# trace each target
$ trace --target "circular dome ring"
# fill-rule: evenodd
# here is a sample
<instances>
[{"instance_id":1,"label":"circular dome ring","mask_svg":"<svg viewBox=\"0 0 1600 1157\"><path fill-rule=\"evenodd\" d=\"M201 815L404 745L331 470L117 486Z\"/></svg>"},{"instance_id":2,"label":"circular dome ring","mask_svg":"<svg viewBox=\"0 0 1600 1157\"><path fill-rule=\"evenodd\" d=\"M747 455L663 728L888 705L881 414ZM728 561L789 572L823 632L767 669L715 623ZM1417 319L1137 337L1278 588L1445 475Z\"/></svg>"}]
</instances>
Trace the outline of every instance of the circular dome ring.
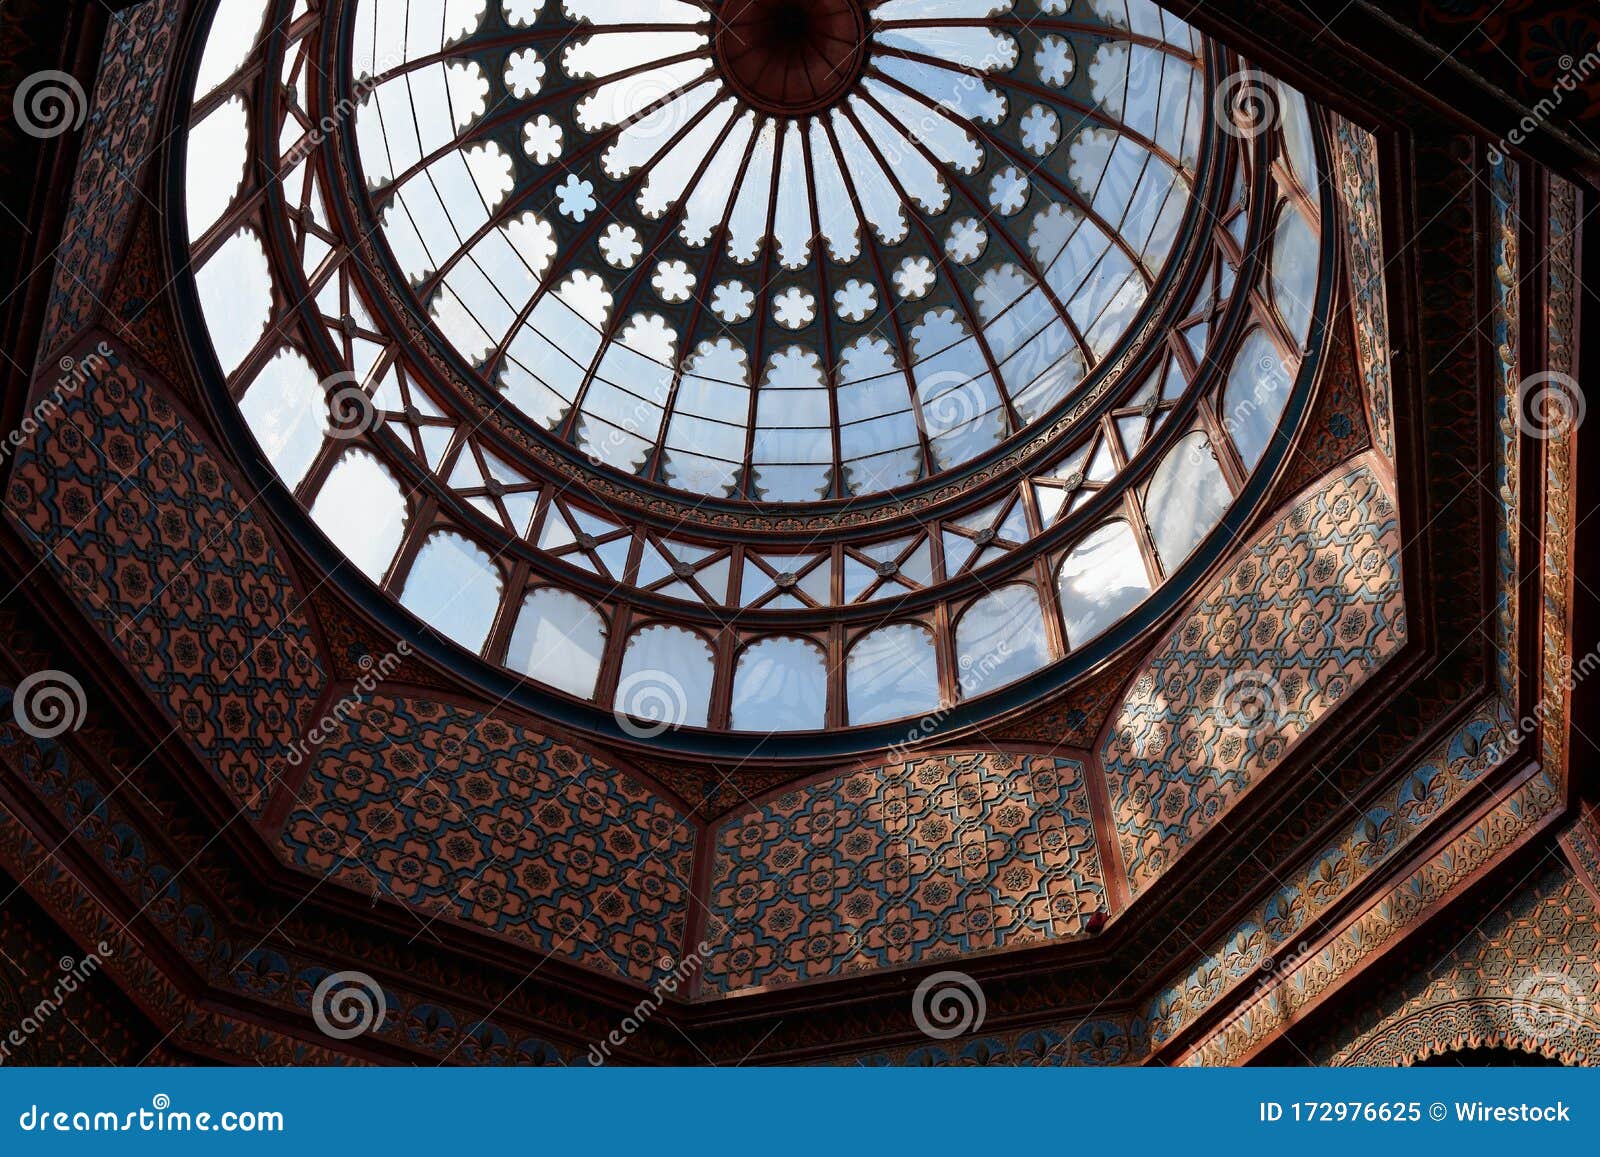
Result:
<instances>
[{"instance_id":1,"label":"circular dome ring","mask_svg":"<svg viewBox=\"0 0 1600 1157\"><path fill-rule=\"evenodd\" d=\"M403 272L405 256L392 243L377 244L360 227L369 193L342 181L362 116L382 116L383 97L373 94L357 113L357 131L317 141L314 149L295 139L294 125L317 126L316 105L301 107L307 90L330 102L339 89L295 84L293 74L310 75L309 61L324 58L326 40L297 31L284 51L272 47L264 73L286 78L245 99L252 114L267 118L269 136L276 136L282 154L263 159L282 183L256 188L247 181L232 194L266 210L265 218L243 203L222 218L245 232L233 235L268 239L268 272L281 267L288 280L274 299L300 302L304 332L289 337L311 365L347 367L328 376L349 380L367 401L378 420L348 441L327 440L304 472L287 473L284 446L273 444L270 424L294 420L268 370L282 363L283 353L269 365L273 350L263 343L236 364L224 348L230 343L225 316L209 310L205 281L232 243L218 228L193 233L201 244L190 258L199 272L199 306L211 331L226 389L218 398L239 400L262 451L311 510L312 519L397 602L373 611L408 634L412 615L443 630L480 658L468 660L453 643L422 640L421 648L494 692L552 717L615 736L618 725L602 705L617 689L618 672L637 674L637 663L623 654L633 638L654 630L654 646L681 622L685 632L695 623L733 632L734 643L705 685L721 687L706 719L691 732L671 731L655 743L709 752L758 754L760 736L721 735L729 727L726 680L745 677L722 666L745 654L803 658L814 646L831 685L812 701L827 711L827 732L787 736L784 755L872 749L898 725L852 726L845 712L874 714L869 689L843 687L846 656L883 626L901 640L922 638L905 627L920 627L934 649L922 666L944 680L955 678L957 655L949 648L967 645L944 632L973 620L977 606L998 591L1049 585L1036 576L1061 574L1061 559L1091 539L1104 542L1105 519L1116 521L1127 503L1140 508L1158 467L1179 443L1192 441L1195 425L1214 403L1201 399L1215 389L1252 318L1269 323L1291 373L1316 342L1280 339L1281 323L1260 294L1234 292L1265 277L1261 262L1250 256L1285 204L1282 194L1250 176L1274 171L1272 144L1233 143L1217 130L1206 99L1191 102L1210 135L1196 137L1194 171L1185 180L1183 224L1169 260L1156 269L1128 268L1125 282L1147 286L1154 277L1170 300L1146 304L1132 332L1113 326L1094 336L1095 316L1073 329L1054 301L1064 304L1073 298L1048 280L1071 263L1027 259L1040 256L1033 236L1058 214L1086 235L1094 230L1090 218L1074 214L1074 205L1049 196L1028 213L1029 241L1010 231L992 236L976 264L963 265L944 252L930 265L948 283L924 298L907 297L888 308L879 300L879 335L886 346L895 344L894 329L923 323L928 310L951 318L982 316L1005 298L998 286L1015 283L1015 298L1042 302L1042 318L1055 318L1066 349L1098 340L1108 352L1092 373L1107 390L1087 399L1088 386L1047 411L1027 427L1032 440L1041 444L1032 457L1013 455L977 489L962 490L1008 443L992 448L945 476L921 483L930 493L939 492L938 517L928 523L907 512L897 524L878 518L870 495L860 521L845 520L826 536L827 547L806 523L808 503L775 504L771 527L792 527L789 536L751 537L755 525L734 518L720 524L721 540L681 534L673 520L673 503L648 496L655 480L636 479L637 492L621 491L625 500L614 511L604 495L563 483L563 470L545 461L523 460L516 441L489 430L485 412L455 407L450 381L418 359L430 336L422 326L398 328L385 319L418 308L414 287L420 283ZM912 193L898 164L884 175L907 219L901 246L932 248L928 232L955 221L965 211L976 226L1007 220L999 198L978 217L995 166L1009 167L1022 138L1010 135L1019 110L1009 103L992 108L993 124L977 108L943 122L961 129L968 146L989 158L966 165L939 164L935 137L906 140L907 157L918 155L943 177L948 201L941 213L909 213ZM956 730L1013 708L1110 655L1179 596L1201 554L1187 565L1152 563L1151 583L1164 588L1100 639L1076 645L1064 664L1059 643L1038 649L1033 673L1007 673L1005 685L975 686L943 718ZM541 608L587 616L601 627L595 654L598 704L586 706L591 685L562 682L557 696L491 669L498 664L526 671L506 634L518 621L517 607L534 593L571 591L583 597L565 603L542 595ZM670 208L664 226L648 242L660 249L661 262L634 262L626 270L606 274L608 291L646 301L674 325L711 309L704 295L690 294L679 309L667 300L670 286L661 263L680 259L690 273L708 267L733 268L725 251L727 210L713 218L712 244L696 246L677 232L693 214L687 203ZM332 478L363 456L405 488L395 487L404 523L399 542L367 564L369 527L356 539L329 525L326 497ZM805 123L819 124L814 142L807 134L795 142L808 182L814 182L822 150L834 149L829 133L836 125L875 118L882 126L905 91L886 82L852 95ZM821 229L811 228L805 262L796 267L817 278L818 289L842 289L841 272L873 272L891 250L873 235L860 201L847 201L862 246L852 261L840 266ZM564 239L604 234L611 224L644 224L636 204L629 205L650 179L615 178L623 193L605 198L619 213L589 223L547 213L551 230L541 234L557 254ZM706 142L680 172L687 187L714 170L719 147L735 139L741 116L755 117L737 152L739 175L759 144L753 125L775 119L751 109L706 127ZM483 631L500 622L489 636L467 629L449 613L456 585L452 578L481 565L506 607L481 619ZM756 266L776 268L778 279L762 306L767 330L783 329L776 316L778 284L794 287L794 271L784 271L783 236L760 229ZM1277 463L1275 449L1255 473L1233 462L1231 452L1215 446L1213 456L1223 461L1227 491L1247 504ZM1004 347L1001 331L958 333L954 344L969 343L992 376ZM730 384L685 360L672 368L673 389ZM701 119L681 122L657 140L658 153L689 140ZM325 541L304 537L313 558L325 559L330 573L346 575ZM1081 176L1055 171L1031 184L1029 198ZM211 115L239 98L197 93L196 107ZM849 331L844 312L815 319L818 333ZM467 34L486 44L499 37L508 62L520 50L491 28ZM469 143L451 155L478 165L493 152ZM1103 237L1101 261L1123 253L1128 237ZM1301 413L1307 372L1283 416L1291 425ZM627 375L589 374L594 389L628 383ZM443 254L475 267L482 254L461 255L460 236ZM616 144L636 120L617 119L606 142ZM192 165L174 187L210 181ZM407 73L381 69L379 87L406 80ZM808 196L804 216L815 226L822 202ZM466 189L484 192L483 175L469 168ZM1189 60L1209 59L1213 50L1194 41ZM567 169L562 184L581 173L599 184L600 171ZM372 274L392 262L399 275L386 283ZM754 727L735 690L734 717ZM1074 155L1093 156L1093 140L1076 141ZM1081 191L1091 203L1110 204L1092 185ZM1187 235L1189 220L1209 221L1209 228ZM380 201L391 212L400 204L396 190ZM778 162L768 164L769 186L782 176ZM663 109L663 97L645 100L637 108ZM589 79L570 77L573 86L596 92ZM788 637L792 645L761 647L763 641ZM827 379L837 396L852 382ZM219 412L225 426L234 429L239 417ZM1060 614L1048 599L1043 609L1046 620ZM872 69L864 68L859 85L873 85ZM426 165L411 179L438 178ZM592 273L596 267L582 259L572 267ZM1025 344L1038 336L1024 332L1011 340ZM1147 169L1158 160L1146 150L1141 163ZM479 206L485 222L495 211L485 202ZM779 209L768 199L766 226ZM469 67L451 83L478 76ZM697 57L709 59L715 53L703 45ZM1075 611L1074 631L1082 630L1083 616ZM731 89L717 100L739 101ZM838 343L813 348L838 353ZM1135 539L1147 531L1133 521ZM928 351L929 360L953 347ZM637 518L637 511L653 511L656 517ZM218 0L225 8L245 0Z\"/></svg>"}]
</instances>

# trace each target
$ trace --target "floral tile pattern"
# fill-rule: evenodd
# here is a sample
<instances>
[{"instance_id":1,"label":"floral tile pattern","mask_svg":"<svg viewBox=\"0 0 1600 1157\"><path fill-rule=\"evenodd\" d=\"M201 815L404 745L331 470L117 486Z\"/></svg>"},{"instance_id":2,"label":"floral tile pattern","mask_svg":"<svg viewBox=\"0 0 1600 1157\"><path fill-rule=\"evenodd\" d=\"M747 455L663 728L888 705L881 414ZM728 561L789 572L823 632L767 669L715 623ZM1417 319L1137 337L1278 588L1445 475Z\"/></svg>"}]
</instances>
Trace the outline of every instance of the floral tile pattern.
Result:
<instances>
[{"instance_id":1,"label":"floral tile pattern","mask_svg":"<svg viewBox=\"0 0 1600 1157\"><path fill-rule=\"evenodd\" d=\"M1289 747L1401 648L1406 632L1401 572L1399 527L1394 505L1374 470L1364 464L1306 491L1174 629L1133 685L1101 748L1118 844L1132 891L1140 892L1283 758Z\"/></svg>"},{"instance_id":2,"label":"floral tile pattern","mask_svg":"<svg viewBox=\"0 0 1600 1157\"><path fill-rule=\"evenodd\" d=\"M661 959L681 956L696 833L686 817L639 781L573 747L467 709L427 700L376 696L345 713L342 730L316 754L282 834L282 849L293 865L440 917L474 923L532 948L597 970L645 981L655 975Z\"/></svg>"},{"instance_id":3,"label":"floral tile pattern","mask_svg":"<svg viewBox=\"0 0 1600 1157\"><path fill-rule=\"evenodd\" d=\"M158 116L180 21L186 6L181 0L154 0L111 15L104 53L84 131L84 145L69 215L64 227L41 351L47 353L79 331L104 309L104 299L111 295L120 257L141 201L141 186L157 146Z\"/></svg>"},{"instance_id":4,"label":"floral tile pattern","mask_svg":"<svg viewBox=\"0 0 1600 1157\"><path fill-rule=\"evenodd\" d=\"M1078 759L986 751L947 754L858 770L791 790L725 822L717 831L705 941L715 946L703 979L708 988L724 993L1066 938L1080 934L1088 917L1105 906L1102 872L1089 805L1085 764Z\"/></svg>"},{"instance_id":5,"label":"floral tile pattern","mask_svg":"<svg viewBox=\"0 0 1600 1157\"><path fill-rule=\"evenodd\" d=\"M306 724L325 679L308 622L301 614L291 577L267 533L211 452L167 399L108 343L111 354L78 358L89 379L64 397L60 410L20 452L6 495L7 513L34 549L61 578L61 584L210 765L236 804L258 815L283 765L283 754Z\"/></svg>"}]
</instances>

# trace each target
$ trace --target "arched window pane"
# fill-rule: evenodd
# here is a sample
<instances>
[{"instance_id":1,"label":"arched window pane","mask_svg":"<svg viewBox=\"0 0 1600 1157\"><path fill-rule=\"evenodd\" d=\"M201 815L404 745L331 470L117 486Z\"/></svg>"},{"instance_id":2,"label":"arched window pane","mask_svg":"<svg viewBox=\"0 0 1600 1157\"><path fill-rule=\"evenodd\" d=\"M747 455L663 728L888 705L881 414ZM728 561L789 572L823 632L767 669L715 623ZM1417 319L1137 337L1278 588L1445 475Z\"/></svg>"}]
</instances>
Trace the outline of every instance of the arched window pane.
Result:
<instances>
[{"instance_id":1,"label":"arched window pane","mask_svg":"<svg viewBox=\"0 0 1600 1157\"><path fill-rule=\"evenodd\" d=\"M249 138L249 123L243 99L235 94L191 128L186 148L185 198L188 234L192 243L217 221L237 193L245 171Z\"/></svg>"},{"instance_id":2,"label":"arched window pane","mask_svg":"<svg viewBox=\"0 0 1600 1157\"><path fill-rule=\"evenodd\" d=\"M713 651L704 638L695 632L682 628L659 625L643 628L630 638L623 660L614 706L616 710L649 725L707 727L715 669Z\"/></svg>"},{"instance_id":3,"label":"arched window pane","mask_svg":"<svg viewBox=\"0 0 1600 1157\"><path fill-rule=\"evenodd\" d=\"M1016 584L998 589L973 603L961 617L956 631L960 684L964 695L969 697L1009 684L1053 661L1037 590L1026 584Z\"/></svg>"},{"instance_id":4,"label":"arched window pane","mask_svg":"<svg viewBox=\"0 0 1600 1157\"><path fill-rule=\"evenodd\" d=\"M196 76L194 95L198 100L237 72L261 31L268 0L222 0L212 20L205 49Z\"/></svg>"},{"instance_id":5,"label":"arched window pane","mask_svg":"<svg viewBox=\"0 0 1600 1157\"><path fill-rule=\"evenodd\" d=\"M847 698L849 723L860 725L919 715L938 710L940 697L936 653L930 632L913 624L894 624L866 634L851 647L847 661Z\"/></svg>"},{"instance_id":6,"label":"arched window pane","mask_svg":"<svg viewBox=\"0 0 1600 1157\"><path fill-rule=\"evenodd\" d=\"M1272 257L1272 291L1274 300L1287 328L1303 349L1308 339L1317 290L1320 267L1317 239L1311 227L1299 211L1290 205L1283 212L1275 234Z\"/></svg>"},{"instance_id":7,"label":"arched window pane","mask_svg":"<svg viewBox=\"0 0 1600 1157\"><path fill-rule=\"evenodd\" d=\"M580 698L592 699L604 651L607 632L604 620L590 604L572 593L544 587L526 596L505 657L506 666Z\"/></svg>"},{"instance_id":8,"label":"arched window pane","mask_svg":"<svg viewBox=\"0 0 1600 1157\"><path fill-rule=\"evenodd\" d=\"M1150 593L1148 574L1133 533L1126 521L1118 520L1099 527L1081 540L1065 558L1059 577L1059 591L1069 646L1080 647L1119 621Z\"/></svg>"},{"instance_id":9,"label":"arched window pane","mask_svg":"<svg viewBox=\"0 0 1600 1157\"><path fill-rule=\"evenodd\" d=\"M1195 431L1177 442L1158 466L1146 491L1145 502L1146 519L1163 568L1169 575L1181 565L1199 543L1218 523L1232 498L1207 436Z\"/></svg>"},{"instance_id":10,"label":"arched window pane","mask_svg":"<svg viewBox=\"0 0 1600 1157\"><path fill-rule=\"evenodd\" d=\"M312 518L340 551L375 582L381 582L402 541L407 511L402 491L388 471L367 451L352 449L335 465L321 487L309 513Z\"/></svg>"},{"instance_id":11,"label":"arched window pane","mask_svg":"<svg viewBox=\"0 0 1600 1157\"><path fill-rule=\"evenodd\" d=\"M316 373L298 351L285 348L263 367L242 398L239 407L258 443L284 484L292 489L298 486L322 445L326 431L327 403Z\"/></svg>"},{"instance_id":12,"label":"arched window pane","mask_svg":"<svg viewBox=\"0 0 1600 1157\"><path fill-rule=\"evenodd\" d=\"M1255 329L1243 342L1230 370L1223 398L1222 424L1231 437L1246 468L1251 470L1258 464L1280 421L1293 385L1293 373L1284 363L1275 345L1261 329Z\"/></svg>"},{"instance_id":13,"label":"arched window pane","mask_svg":"<svg viewBox=\"0 0 1600 1157\"><path fill-rule=\"evenodd\" d=\"M762 732L817 730L825 726L827 697L825 659L821 649L803 639L778 637L761 640L742 652L734 676L731 726L736 730Z\"/></svg>"},{"instance_id":14,"label":"arched window pane","mask_svg":"<svg viewBox=\"0 0 1600 1157\"><path fill-rule=\"evenodd\" d=\"M241 229L220 246L195 275L196 292L219 366L224 376L232 375L266 329L272 306L271 279L266 255L259 238L252 229Z\"/></svg>"},{"instance_id":15,"label":"arched window pane","mask_svg":"<svg viewBox=\"0 0 1600 1157\"><path fill-rule=\"evenodd\" d=\"M1285 154L1291 168L1303 188L1315 204L1320 202L1320 188L1317 176L1316 156L1310 114L1304 96L1279 80L1277 86Z\"/></svg>"},{"instance_id":16,"label":"arched window pane","mask_svg":"<svg viewBox=\"0 0 1600 1157\"><path fill-rule=\"evenodd\" d=\"M487 553L462 536L451 533L438 533L429 538L418 553L406 581L400 603L430 625L472 652L482 650L500 602L501 576Z\"/></svg>"}]
</instances>

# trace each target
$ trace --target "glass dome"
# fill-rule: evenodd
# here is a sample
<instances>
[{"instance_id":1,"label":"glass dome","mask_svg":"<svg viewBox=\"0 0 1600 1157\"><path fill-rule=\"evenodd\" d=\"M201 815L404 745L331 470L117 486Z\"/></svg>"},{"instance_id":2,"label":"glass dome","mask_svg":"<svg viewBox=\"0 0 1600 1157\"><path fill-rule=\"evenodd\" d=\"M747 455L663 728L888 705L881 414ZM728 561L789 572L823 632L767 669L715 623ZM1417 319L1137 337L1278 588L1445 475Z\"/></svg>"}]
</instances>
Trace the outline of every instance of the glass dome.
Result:
<instances>
[{"instance_id":1,"label":"glass dome","mask_svg":"<svg viewBox=\"0 0 1600 1157\"><path fill-rule=\"evenodd\" d=\"M187 228L176 242L220 418L280 482L292 530L337 559L336 576L442 656L509 697L620 738L686 744L707 733L833 736L836 743L895 741L913 728L973 725L1085 672L1175 604L1286 457L1314 371L1329 283L1320 116L1302 100L1145 0L331 0L316 11L295 0L218 0L193 64L190 125L173 182Z\"/></svg>"},{"instance_id":2,"label":"glass dome","mask_svg":"<svg viewBox=\"0 0 1600 1157\"><path fill-rule=\"evenodd\" d=\"M985 0L727 0L719 5L668 0L584 0L508 3L495 21L479 5L360 0L351 43L352 68L371 87L356 113L356 145L372 213L418 308L461 360L529 420L604 464L697 494L795 502L877 493L959 467L1060 408L1117 347L1163 275L1196 189L1206 108L1200 41L1185 25L1157 14L1142 28L1111 7L1069 20L1051 2L1026 15Z\"/></svg>"}]
</instances>

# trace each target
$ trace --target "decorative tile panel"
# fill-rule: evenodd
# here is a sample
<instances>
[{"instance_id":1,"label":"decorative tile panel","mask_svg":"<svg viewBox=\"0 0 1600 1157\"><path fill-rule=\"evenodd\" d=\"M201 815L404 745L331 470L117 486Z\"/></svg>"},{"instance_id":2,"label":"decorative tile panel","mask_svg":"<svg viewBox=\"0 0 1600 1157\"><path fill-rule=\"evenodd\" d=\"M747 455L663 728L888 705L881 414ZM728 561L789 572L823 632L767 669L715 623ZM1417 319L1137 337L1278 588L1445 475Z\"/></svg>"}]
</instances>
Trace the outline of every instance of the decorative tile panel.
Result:
<instances>
[{"instance_id":1,"label":"decorative tile panel","mask_svg":"<svg viewBox=\"0 0 1600 1157\"><path fill-rule=\"evenodd\" d=\"M1303 492L1277 524L1266 530L1156 649L1144 672L1136 677L1101 749L1117 838L1132 891L1140 892L1282 760L1289 747L1397 653L1405 638L1399 526L1393 503L1373 469L1365 464Z\"/></svg>"},{"instance_id":2,"label":"decorative tile panel","mask_svg":"<svg viewBox=\"0 0 1600 1157\"><path fill-rule=\"evenodd\" d=\"M949 754L860 769L791 790L728 820L717 830L706 937L715 948L703 982L720 994L1063 939L1080 934L1089 916L1106 905L1102 873L1089 806L1085 765L1077 759L987 751Z\"/></svg>"},{"instance_id":3,"label":"decorative tile panel","mask_svg":"<svg viewBox=\"0 0 1600 1157\"><path fill-rule=\"evenodd\" d=\"M96 318L110 293L132 223L138 213L149 163L159 143L157 118L174 51L178 22L186 6L184 0L150 0L110 15L103 55L86 123L76 182L58 253L55 280L50 297L41 352L46 355Z\"/></svg>"},{"instance_id":4,"label":"decorative tile panel","mask_svg":"<svg viewBox=\"0 0 1600 1157\"><path fill-rule=\"evenodd\" d=\"M258 815L291 743L300 735L325 680L316 649L285 564L245 497L159 389L119 355L113 343L103 343L99 353L82 350L75 363L86 377L80 386L60 393L60 406L38 422L35 438L20 449L7 491L5 512L124 662L208 763L236 804Z\"/></svg>"},{"instance_id":5,"label":"decorative tile panel","mask_svg":"<svg viewBox=\"0 0 1600 1157\"><path fill-rule=\"evenodd\" d=\"M282 832L282 853L296 866L375 896L399 901L427 915L475 924L534 949L589 968L642 981L655 978L662 960L681 957L696 832L690 819L638 780L570 745L464 708L425 699L381 696L354 700L330 723L336 732L311 759L309 776Z\"/></svg>"},{"instance_id":6,"label":"decorative tile panel","mask_svg":"<svg viewBox=\"0 0 1600 1157\"><path fill-rule=\"evenodd\" d=\"M1394 460L1391 351L1386 300L1387 284L1383 246L1377 145L1372 135L1340 117L1334 117L1334 177L1342 194L1357 340L1357 358L1368 401L1376 444L1387 460Z\"/></svg>"}]
</instances>

